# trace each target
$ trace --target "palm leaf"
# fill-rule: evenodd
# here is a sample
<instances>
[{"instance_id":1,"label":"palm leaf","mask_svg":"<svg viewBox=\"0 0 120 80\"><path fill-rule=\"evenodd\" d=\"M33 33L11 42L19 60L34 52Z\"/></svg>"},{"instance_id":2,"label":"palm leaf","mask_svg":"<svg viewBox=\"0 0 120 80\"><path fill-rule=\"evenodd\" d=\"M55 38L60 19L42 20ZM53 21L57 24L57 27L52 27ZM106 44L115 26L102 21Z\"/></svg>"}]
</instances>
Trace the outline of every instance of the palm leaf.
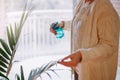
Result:
<instances>
[{"instance_id":1,"label":"palm leaf","mask_svg":"<svg viewBox=\"0 0 120 80\"><path fill-rule=\"evenodd\" d=\"M6 63L7 65L8 63L8 62L4 57L0 55L0 60Z\"/></svg>"},{"instance_id":2,"label":"palm leaf","mask_svg":"<svg viewBox=\"0 0 120 80\"><path fill-rule=\"evenodd\" d=\"M29 75L28 80L32 80L37 76L39 75L40 77L42 73L46 73L52 80L52 78L50 74L45 71L47 71L53 66L57 64L57 61L52 61L50 62L45 65L43 65L39 68L32 70L31 71Z\"/></svg>"},{"instance_id":3,"label":"palm leaf","mask_svg":"<svg viewBox=\"0 0 120 80\"><path fill-rule=\"evenodd\" d=\"M39 74L39 78L42 80L41 74L40 76Z\"/></svg>"},{"instance_id":4,"label":"palm leaf","mask_svg":"<svg viewBox=\"0 0 120 80\"><path fill-rule=\"evenodd\" d=\"M51 71L56 75L58 75L56 76L60 78L60 76L54 71L56 70L50 69L50 71Z\"/></svg>"},{"instance_id":5,"label":"palm leaf","mask_svg":"<svg viewBox=\"0 0 120 80\"><path fill-rule=\"evenodd\" d=\"M11 52L6 42L2 39L0 39L0 41L2 45L2 46L7 53L11 56Z\"/></svg>"},{"instance_id":6,"label":"palm leaf","mask_svg":"<svg viewBox=\"0 0 120 80\"><path fill-rule=\"evenodd\" d=\"M4 62L0 60L0 64L2 67L7 68L7 66Z\"/></svg>"},{"instance_id":7,"label":"palm leaf","mask_svg":"<svg viewBox=\"0 0 120 80\"><path fill-rule=\"evenodd\" d=\"M12 51L13 49L13 43L11 35L9 30L7 26L7 33L9 44Z\"/></svg>"},{"instance_id":8,"label":"palm leaf","mask_svg":"<svg viewBox=\"0 0 120 80\"><path fill-rule=\"evenodd\" d=\"M24 75L23 69L21 65L21 80L25 80Z\"/></svg>"},{"instance_id":9,"label":"palm leaf","mask_svg":"<svg viewBox=\"0 0 120 80\"><path fill-rule=\"evenodd\" d=\"M12 42L12 45L15 46L15 40L13 31L12 26L10 23L10 29Z\"/></svg>"},{"instance_id":10,"label":"palm leaf","mask_svg":"<svg viewBox=\"0 0 120 80\"><path fill-rule=\"evenodd\" d=\"M5 79L9 80L7 76L0 72L0 77L4 77Z\"/></svg>"},{"instance_id":11,"label":"palm leaf","mask_svg":"<svg viewBox=\"0 0 120 80\"><path fill-rule=\"evenodd\" d=\"M30 0L28 0L25 6L23 11L24 11L22 14L19 25L17 34L16 35L16 41L17 43L21 32L22 27L26 21L26 20L28 16L31 12L31 9L29 9L30 5L29 4L31 3ZM27 11L28 9L28 13Z\"/></svg>"},{"instance_id":12,"label":"palm leaf","mask_svg":"<svg viewBox=\"0 0 120 80\"><path fill-rule=\"evenodd\" d=\"M52 76L47 72L45 72L51 80L52 80Z\"/></svg>"},{"instance_id":13,"label":"palm leaf","mask_svg":"<svg viewBox=\"0 0 120 80\"><path fill-rule=\"evenodd\" d=\"M18 24L16 22L14 25L15 27L14 31L15 37L15 41L17 36L18 32L17 34L18 30ZM16 40L15 43L16 45Z\"/></svg>"},{"instance_id":14,"label":"palm leaf","mask_svg":"<svg viewBox=\"0 0 120 80\"><path fill-rule=\"evenodd\" d=\"M0 54L5 58L8 60L10 60L9 56L1 47L0 50Z\"/></svg>"},{"instance_id":15,"label":"palm leaf","mask_svg":"<svg viewBox=\"0 0 120 80\"><path fill-rule=\"evenodd\" d=\"M23 67L21 65L20 68L21 74L20 75L16 74L15 78L18 80L25 80L23 69Z\"/></svg>"},{"instance_id":16,"label":"palm leaf","mask_svg":"<svg viewBox=\"0 0 120 80\"><path fill-rule=\"evenodd\" d=\"M0 66L0 71L4 73L6 73L6 70Z\"/></svg>"},{"instance_id":17,"label":"palm leaf","mask_svg":"<svg viewBox=\"0 0 120 80\"><path fill-rule=\"evenodd\" d=\"M31 71L29 75L29 76L28 80L32 80L33 76L34 78L33 71Z\"/></svg>"},{"instance_id":18,"label":"palm leaf","mask_svg":"<svg viewBox=\"0 0 120 80\"><path fill-rule=\"evenodd\" d=\"M20 80L20 78L18 74L15 75L17 76L15 76L17 80Z\"/></svg>"}]
</instances>

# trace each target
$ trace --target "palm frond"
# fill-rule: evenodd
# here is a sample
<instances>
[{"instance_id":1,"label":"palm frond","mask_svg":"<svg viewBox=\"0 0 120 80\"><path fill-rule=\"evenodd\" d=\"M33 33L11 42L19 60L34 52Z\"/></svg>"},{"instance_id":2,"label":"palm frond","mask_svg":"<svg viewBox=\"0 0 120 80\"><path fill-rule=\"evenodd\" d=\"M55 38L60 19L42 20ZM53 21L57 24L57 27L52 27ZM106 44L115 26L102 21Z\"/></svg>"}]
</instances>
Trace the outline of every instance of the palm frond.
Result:
<instances>
[{"instance_id":1,"label":"palm frond","mask_svg":"<svg viewBox=\"0 0 120 80\"><path fill-rule=\"evenodd\" d=\"M48 70L52 71L57 77L61 78L60 77L56 72L55 70L51 69Z\"/></svg>"},{"instance_id":2,"label":"palm frond","mask_svg":"<svg viewBox=\"0 0 120 80\"><path fill-rule=\"evenodd\" d=\"M21 67L21 80L25 80L24 74L22 66Z\"/></svg>"},{"instance_id":3,"label":"palm frond","mask_svg":"<svg viewBox=\"0 0 120 80\"><path fill-rule=\"evenodd\" d=\"M9 47L7 43L2 39L0 39L1 44L4 50L11 56L12 55Z\"/></svg>"},{"instance_id":4,"label":"palm frond","mask_svg":"<svg viewBox=\"0 0 120 80\"><path fill-rule=\"evenodd\" d=\"M33 80L38 77L42 75L41 74L45 73L52 79L51 75L47 72L45 71L47 71L53 66L57 64L57 61L52 61L48 63L44 65L43 65L39 68L32 70L31 71L29 75L28 80ZM37 77L36 78L36 76L37 76Z\"/></svg>"},{"instance_id":5,"label":"palm frond","mask_svg":"<svg viewBox=\"0 0 120 80\"><path fill-rule=\"evenodd\" d=\"M0 53L4 59L5 57L6 60L10 60L10 56L9 58L10 55L1 48L0 49Z\"/></svg>"},{"instance_id":6,"label":"palm frond","mask_svg":"<svg viewBox=\"0 0 120 80\"><path fill-rule=\"evenodd\" d=\"M7 26L7 32L9 44L11 49L13 50L13 44L12 46L13 42L13 41L9 30Z\"/></svg>"},{"instance_id":7,"label":"palm frond","mask_svg":"<svg viewBox=\"0 0 120 80\"><path fill-rule=\"evenodd\" d=\"M8 62L4 57L0 55L0 57L1 61L7 64L8 64Z\"/></svg>"},{"instance_id":8,"label":"palm frond","mask_svg":"<svg viewBox=\"0 0 120 80\"><path fill-rule=\"evenodd\" d=\"M7 71L0 66L0 70L3 72L5 72Z\"/></svg>"},{"instance_id":9,"label":"palm frond","mask_svg":"<svg viewBox=\"0 0 120 80\"><path fill-rule=\"evenodd\" d=\"M32 11L30 7L32 5L30 5L32 0L28 0L25 6L19 22L14 24L15 25L10 24L8 25L6 31L7 29L7 40L8 38L7 43L5 40L1 39L0 38L0 42L2 46L0 49L0 67L1 65L0 70L1 70L0 73L0 77L4 77L4 78L8 79L7 76L8 76L10 71L11 71L12 65L13 60L16 52L16 50L18 46L18 42L21 32L23 26L31 12ZM21 76L22 78L22 80L24 79L22 76L24 75ZM18 77L17 77L18 79L20 78Z\"/></svg>"},{"instance_id":10,"label":"palm frond","mask_svg":"<svg viewBox=\"0 0 120 80\"><path fill-rule=\"evenodd\" d=\"M47 72L45 72L51 80L52 80L52 76Z\"/></svg>"},{"instance_id":11,"label":"palm frond","mask_svg":"<svg viewBox=\"0 0 120 80\"><path fill-rule=\"evenodd\" d=\"M6 64L2 61L0 59L0 63L2 67L7 68L7 64Z\"/></svg>"},{"instance_id":12,"label":"palm frond","mask_svg":"<svg viewBox=\"0 0 120 80\"><path fill-rule=\"evenodd\" d=\"M20 75L16 74L15 78L17 79L15 80L25 80L24 72L23 71L23 67L21 65L20 70Z\"/></svg>"},{"instance_id":13,"label":"palm frond","mask_svg":"<svg viewBox=\"0 0 120 80\"><path fill-rule=\"evenodd\" d=\"M3 77L2 80L4 80L5 77L6 80L9 80L8 77L1 72L0 71L0 76Z\"/></svg>"},{"instance_id":14,"label":"palm frond","mask_svg":"<svg viewBox=\"0 0 120 80\"><path fill-rule=\"evenodd\" d=\"M15 77L17 79L15 80L20 80L20 77L17 73Z\"/></svg>"}]
</instances>

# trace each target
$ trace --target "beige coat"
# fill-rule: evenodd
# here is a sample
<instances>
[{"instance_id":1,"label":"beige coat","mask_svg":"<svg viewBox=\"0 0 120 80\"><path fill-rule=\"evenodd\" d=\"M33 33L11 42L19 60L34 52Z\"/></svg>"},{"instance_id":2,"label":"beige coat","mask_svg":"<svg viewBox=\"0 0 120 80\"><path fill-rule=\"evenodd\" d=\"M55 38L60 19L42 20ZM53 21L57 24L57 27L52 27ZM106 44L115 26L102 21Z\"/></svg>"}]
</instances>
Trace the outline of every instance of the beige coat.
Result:
<instances>
[{"instance_id":1,"label":"beige coat","mask_svg":"<svg viewBox=\"0 0 120 80\"><path fill-rule=\"evenodd\" d=\"M64 29L71 30L71 48L72 52L78 50L81 52L82 56L82 61L77 65L76 70L79 76L79 80L115 80L116 74L117 65L118 55L118 47L119 27L119 19L118 14L117 14L109 0L95 0L93 4L92 3L92 7L90 6L89 5L90 9L88 12L85 17L80 19L81 15L85 14L83 12L83 14L79 12L80 8L79 7L77 13L75 13L73 20L68 22L68 21L65 22L65 26Z\"/></svg>"}]
</instances>

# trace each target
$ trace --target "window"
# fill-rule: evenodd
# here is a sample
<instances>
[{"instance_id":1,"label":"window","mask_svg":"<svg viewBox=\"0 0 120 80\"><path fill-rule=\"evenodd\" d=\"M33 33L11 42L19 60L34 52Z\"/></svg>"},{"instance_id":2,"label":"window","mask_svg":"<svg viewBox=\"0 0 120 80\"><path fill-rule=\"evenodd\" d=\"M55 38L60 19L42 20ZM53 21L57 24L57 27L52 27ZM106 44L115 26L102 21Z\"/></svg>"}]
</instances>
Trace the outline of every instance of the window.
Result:
<instances>
[{"instance_id":1,"label":"window","mask_svg":"<svg viewBox=\"0 0 120 80\"><path fill-rule=\"evenodd\" d=\"M57 39L51 32L50 34L49 28L51 23L56 21L60 22L62 20L70 20L72 17L72 0L33 0L31 6L33 6L35 7L33 11L27 20L22 30L19 42L19 46L16 53L14 60L15 61L17 61L17 63L14 63L10 76L11 79L14 79L15 72L19 72L19 67L22 63L24 70L25 74L28 75L30 70L41 66L43 64L47 63L51 60L57 60L61 58L62 58L70 53L70 34L68 31L64 31L65 36L61 39ZM5 5L6 19L6 23L9 24L9 23L14 24L14 22L19 21L21 13L21 12L27 1L28 0L5 0ZM60 76L64 79L70 79L71 73L69 70L68 71L64 71L58 72ZM67 70L68 68L62 66L58 66L58 68L66 69ZM66 76L65 76L61 73L66 73ZM59 79L57 78L56 78L54 79Z\"/></svg>"},{"instance_id":2,"label":"window","mask_svg":"<svg viewBox=\"0 0 120 80\"><path fill-rule=\"evenodd\" d=\"M64 20L68 20L72 18L72 1L68 0L64 1L56 0L35 0L32 2L32 6L36 7L35 8L32 13L30 17L27 21L24 28L23 29L21 38L19 47L19 51L24 51L19 54L23 53L22 61L24 57L25 60L27 56L29 58L31 57L45 55L54 54L52 55L60 54L64 54L65 51L67 53L69 53L64 50L66 48L67 51L67 47L69 50L70 48L68 41L67 41L70 37L67 35L70 33L65 31L66 34L64 38L62 39L56 39L54 35L50 33L49 28L49 27L52 22ZM20 12L25 4L26 1L25 0L21 0L15 1L17 0L11 0L11 4L7 3L6 4L6 10L8 18L8 23L13 23L19 19ZM64 45L64 44L68 45L68 46L62 49L60 47ZM25 52L26 50L26 54L24 54ZM49 51L49 53L47 52L45 51ZM10 10L9 8L10 5ZM28 51L29 48L29 53ZM62 52L60 51L64 51ZM19 59L18 57L17 59ZM58 52L55 52L56 51Z\"/></svg>"}]
</instances>

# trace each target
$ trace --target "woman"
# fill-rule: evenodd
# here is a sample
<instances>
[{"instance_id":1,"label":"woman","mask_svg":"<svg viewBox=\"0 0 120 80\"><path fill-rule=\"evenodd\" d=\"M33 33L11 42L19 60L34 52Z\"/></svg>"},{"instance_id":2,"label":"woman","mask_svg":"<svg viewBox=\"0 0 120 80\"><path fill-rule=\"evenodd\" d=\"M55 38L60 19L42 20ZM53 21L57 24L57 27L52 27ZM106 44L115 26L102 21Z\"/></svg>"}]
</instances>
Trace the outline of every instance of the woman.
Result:
<instances>
[{"instance_id":1,"label":"woman","mask_svg":"<svg viewBox=\"0 0 120 80\"><path fill-rule=\"evenodd\" d=\"M64 29L72 31L71 32L71 52L72 54L66 57L62 60L59 63L66 66L74 68L77 73L79 77L77 78L80 80L115 80L116 74L117 64L118 54L118 50L119 26L119 17L112 5L110 1L111 0L80 0L77 5L74 11L74 17L72 21L63 21L56 26L60 26ZM57 33L50 27L50 31L55 34ZM66 62L67 59L71 59L70 61Z\"/></svg>"}]
</instances>

